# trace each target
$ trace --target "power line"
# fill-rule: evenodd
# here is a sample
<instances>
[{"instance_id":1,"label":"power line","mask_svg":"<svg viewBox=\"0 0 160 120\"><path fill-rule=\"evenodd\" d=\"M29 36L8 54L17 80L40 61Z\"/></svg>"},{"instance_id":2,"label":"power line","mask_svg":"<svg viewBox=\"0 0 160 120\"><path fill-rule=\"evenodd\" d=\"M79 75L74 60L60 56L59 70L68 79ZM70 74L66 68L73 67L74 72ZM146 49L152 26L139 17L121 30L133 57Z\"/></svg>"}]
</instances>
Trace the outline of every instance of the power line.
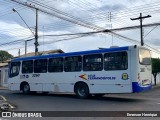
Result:
<instances>
[{"instance_id":1,"label":"power line","mask_svg":"<svg viewBox=\"0 0 160 120\"><path fill-rule=\"evenodd\" d=\"M101 30L104 29L100 27L93 25L95 26L91 25L88 27L95 30ZM83 22L83 26L86 27L87 27L84 23L83 19L81 24L79 24L80 26ZM65 19L67 19L62 16L58 16L58 18L63 18L64 21ZM65 21L72 20L70 17L69 17L70 18ZM53 16L56 16L56 14L52 14ZM114 35L118 37L118 34L116 34ZM119 36L119 37L126 38L126 37ZM79 23L79 21L76 21L76 23ZM71 23L74 23L75 25L75 20L74 22ZM46 14L48 14L47 12ZM70 22L72 21L68 21ZM112 34L114 34L113 32ZM36 0L34 0L34 1L35 1ZM42 5L42 7L43 7L43 6ZM48 8L47 7L47 9L48 9ZM59 14L60 14L60 13L59 12ZM51 14L50 14L50 15L51 15Z\"/></svg>"},{"instance_id":2,"label":"power line","mask_svg":"<svg viewBox=\"0 0 160 120\"><path fill-rule=\"evenodd\" d=\"M158 25L156 26L149 31L144 37L145 38L155 29L160 25Z\"/></svg>"}]
</instances>

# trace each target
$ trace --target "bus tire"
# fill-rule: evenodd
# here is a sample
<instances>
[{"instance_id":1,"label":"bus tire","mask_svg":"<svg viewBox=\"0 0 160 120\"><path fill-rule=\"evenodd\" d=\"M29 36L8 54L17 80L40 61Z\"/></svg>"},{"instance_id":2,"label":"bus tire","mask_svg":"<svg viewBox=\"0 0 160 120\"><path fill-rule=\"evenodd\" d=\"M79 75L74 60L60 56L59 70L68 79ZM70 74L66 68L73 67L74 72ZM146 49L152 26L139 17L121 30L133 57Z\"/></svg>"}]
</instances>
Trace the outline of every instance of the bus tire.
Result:
<instances>
[{"instance_id":1,"label":"bus tire","mask_svg":"<svg viewBox=\"0 0 160 120\"><path fill-rule=\"evenodd\" d=\"M24 94L29 94L30 92L30 87L28 83L26 83L25 85L24 83L22 90Z\"/></svg>"},{"instance_id":2,"label":"bus tire","mask_svg":"<svg viewBox=\"0 0 160 120\"><path fill-rule=\"evenodd\" d=\"M75 93L78 98L83 99L90 97L89 96L89 90L88 86L84 83L78 83L75 87Z\"/></svg>"}]
</instances>

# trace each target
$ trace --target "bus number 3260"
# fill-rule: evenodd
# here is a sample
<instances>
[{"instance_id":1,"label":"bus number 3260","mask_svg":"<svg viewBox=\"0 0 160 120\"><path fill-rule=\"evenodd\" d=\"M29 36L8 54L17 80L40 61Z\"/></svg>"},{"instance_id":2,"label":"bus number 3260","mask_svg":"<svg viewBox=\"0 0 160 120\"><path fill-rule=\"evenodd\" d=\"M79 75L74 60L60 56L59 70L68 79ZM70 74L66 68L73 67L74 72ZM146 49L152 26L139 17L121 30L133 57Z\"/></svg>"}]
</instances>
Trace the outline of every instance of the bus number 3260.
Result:
<instances>
[{"instance_id":1,"label":"bus number 3260","mask_svg":"<svg viewBox=\"0 0 160 120\"><path fill-rule=\"evenodd\" d=\"M33 74L32 77L39 77L41 75L39 74Z\"/></svg>"}]
</instances>

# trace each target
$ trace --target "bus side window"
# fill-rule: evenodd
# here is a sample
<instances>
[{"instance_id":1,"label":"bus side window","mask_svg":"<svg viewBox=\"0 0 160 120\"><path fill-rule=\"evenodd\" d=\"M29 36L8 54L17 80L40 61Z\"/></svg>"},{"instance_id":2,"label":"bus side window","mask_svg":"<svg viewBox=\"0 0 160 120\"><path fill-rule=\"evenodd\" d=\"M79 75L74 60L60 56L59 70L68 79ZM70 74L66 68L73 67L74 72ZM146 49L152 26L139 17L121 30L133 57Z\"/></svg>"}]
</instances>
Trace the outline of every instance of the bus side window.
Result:
<instances>
[{"instance_id":1,"label":"bus side window","mask_svg":"<svg viewBox=\"0 0 160 120\"><path fill-rule=\"evenodd\" d=\"M104 70L108 71L109 70L126 70L128 67L128 59L127 52L116 52L112 53L105 53L104 56Z\"/></svg>"},{"instance_id":2,"label":"bus side window","mask_svg":"<svg viewBox=\"0 0 160 120\"><path fill-rule=\"evenodd\" d=\"M10 73L9 77L12 78L10 77L14 77L18 75L19 75L20 66L20 62L12 62L11 65L10 69Z\"/></svg>"},{"instance_id":3,"label":"bus side window","mask_svg":"<svg viewBox=\"0 0 160 120\"><path fill-rule=\"evenodd\" d=\"M38 59L40 60L35 60L34 63L34 73L46 73L47 71L47 59Z\"/></svg>"},{"instance_id":4,"label":"bus side window","mask_svg":"<svg viewBox=\"0 0 160 120\"><path fill-rule=\"evenodd\" d=\"M48 72L63 72L63 58L50 58L48 64Z\"/></svg>"},{"instance_id":5,"label":"bus side window","mask_svg":"<svg viewBox=\"0 0 160 120\"><path fill-rule=\"evenodd\" d=\"M64 67L64 71L67 72L72 72L81 71L82 67L82 57L80 56L73 56L71 57L67 57L65 58Z\"/></svg>"},{"instance_id":6,"label":"bus side window","mask_svg":"<svg viewBox=\"0 0 160 120\"><path fill-rule=\"evenodd\" d=\"M83 70L86 71L101 71L103 69L102 54L95 54L91 55L84 55L83 60Z\"/></svg>"},{"instance_id":7,"label":"bus side window","mask_svg":"<svg viewBox=\"0 0 160 120\"><path fill-rule=\"evenodd\" d=\"M27 61L23 61L22 64L22 73L33 73L33 60L29 60Z\"/></svg>"}]
</instances>

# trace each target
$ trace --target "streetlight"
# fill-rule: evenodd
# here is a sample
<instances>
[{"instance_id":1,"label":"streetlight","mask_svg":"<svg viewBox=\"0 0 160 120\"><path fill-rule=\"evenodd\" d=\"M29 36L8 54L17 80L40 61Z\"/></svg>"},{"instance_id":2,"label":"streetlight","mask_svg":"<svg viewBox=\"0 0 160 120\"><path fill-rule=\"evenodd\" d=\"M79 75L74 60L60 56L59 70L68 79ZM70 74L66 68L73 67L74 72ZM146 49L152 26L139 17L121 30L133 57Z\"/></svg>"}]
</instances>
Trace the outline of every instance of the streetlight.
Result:
<instances>
[{"instance_id":1,"label":"streetlight","mask_svg":"<svg viewBox=\"0 0 160 120\"><path fill-rule=\"evenodd\" d=\"M35 46L35 55L37 55L38 49L38 44L39 46L38 41L38 9L36 9L36 26L35 35L34 33L30 28L22 17L18 12L17 10L13 8L12 10L18 14L19 16L23 21L31 32L35 38L35 44L34 42ZM25 41L25 54L26 56L26 52L27 48L26 50L27 45L27 41ZM29 39L29 41L30 41L30 40Z\"/></svg>"},{"instance_id":2,"label":"streetlight","mask_svg":"<svg viewBox=\"0 0 160 120\"><path fill-rule=\"evenodd\" d=\"M18 10L17 12L14 8L12 9L14 13L15 12L16 12L26 25L33 35L34 37L35 35L28 25L22 17L18 12Z\"/></svg>"}]
</instances>

